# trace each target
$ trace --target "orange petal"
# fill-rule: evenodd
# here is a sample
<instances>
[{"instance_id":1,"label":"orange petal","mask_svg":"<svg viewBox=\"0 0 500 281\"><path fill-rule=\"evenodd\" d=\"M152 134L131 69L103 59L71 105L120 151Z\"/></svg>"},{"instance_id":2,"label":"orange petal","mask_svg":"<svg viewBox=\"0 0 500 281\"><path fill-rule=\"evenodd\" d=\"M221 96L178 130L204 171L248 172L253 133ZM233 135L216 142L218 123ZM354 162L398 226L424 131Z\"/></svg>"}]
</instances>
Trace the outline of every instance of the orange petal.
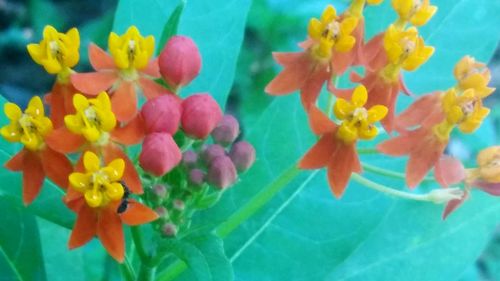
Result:
<instances>
[{"instance_id":1,"label":"orange petal","mask_svg":"<svg viewBox=\"0 0 500 281\"><path fill-rule=\"evenodd\" d=\"M353 50L354 54L355 52L353 63L353 65L363 65L364 42L365 34L365 26L364 19L360 18L356 27L354 30L351 35L355 37L356 41Z\"/></svg>"},{"instance_id":2,"label":"orange petal","mask_svg":"<svg viewBox=\"0 0 500 281\"><path fill-rule=\"evenodd\" d=\"M139 85L145 97L149 100L159 96L163 94L171 94L168 90L159 84L155 82L154 81L144 77L139 78Z\"/></svg>"},{"instance_id":3,"label":"orange petal","mask_svg":"<svg viewBox=\"0 0 500 281\"><path fill-rule=\"evenodd\" d=\"M446 187L450 185L458 183L464 180L466 175L464 167L462 163L457 159L453 157L447 155L443 155L437 162L435 168L435 176L436 180L441 186Z\"/></svg>"},{"instance_id":4,"label":"orange petal","mask_svg":"<svg viewBox=\"0 0 500 281\"><path fill-rule=\"evenodd\" d=\"M154 78L160 78L161 76L159 69L158 59L157 58L155 59L150 61L145 69L141 70L141 72Z\"/></svg>"},{"instance_id":5,"label":"orange petal","mask_svg":"<svg viewBox=\"0 0 500 281\"><path fill-rule=\"evenodd\" d=\"M377 150L385 154L393 156L400 156L404 155L409 154L418 143L420 141L417 137L416 131L411 131L413 132L406 133L399 136L387 140L377 145Z\"/></svg>"},{"instance_id":6,"label":"orange petal","mask_svg":"<svg viewBox=\"0 0 500 281\"><path fill-rule=\"evenodd\" d=\"M300 169L318 169L327 165L334 155L339 147L338 141L335 138L333 133L323 135L320 139L304 156L300 161L298 165Z\"/></svg>"},{"instance_id":7,"label":"orange petal","mask_svg":"<svg viewBox=\"0 0 500 281\"><path fill-rule=\"evenodd\" d=\"M112 69L116 68L113 60L111 56L110 56L102 49L93 43L90 43L88 49L88 53L90 62L93 68L96 70Z\"/></svg>"},{"instance_id":8,"label":"orange petal","mask_svg":"<svg viewBox=\"0 0 500 281\"><path fill-rule=\"evenodd\" d=\"M143 190L141 181L133 163L125 153L116 145L110 144L104 150L104 158L106 163L110 163L113 159L122 158L125 162L125 169L124 174L122 180L124 180L127 185L132 193L137 194L142 194Z\"/></svg>"},{"instance_id":9,"label":"orange petal","mask_svg":"<svg viewBox=\"0 0 500 281\"><path fill-rule=\"evenodd\" d=\"M137 144L141 142L145 135L145 130L143 120L140 114L137 114L135 118L130 121L129 123L124 126L119 128L115 128L111 134L112 140L118 143L126 145L132 145Z\"/></svg>"},{"instance_id":10,"label":"orange petal","mask_svg":"<svg viewBox=\"0 0 500 281\"><path fill-rule=\"evenodd\" d=\"M78 212L76 220L72 231L68 245L70 250L82 246L91 240L96 234L98 217L96 211L84 203L80 208Z\"/></svg>"},{"instance_id":11,"label":"orange petal","mask_svg":"<svg viewBox=\"0 0 500 281\"><path fill-rule=\"evenodd\" d=\"M158 219L158 215L155 211L133 199L130 199L126 211L120 215L122 222L128 225L138 225L148 223Z\"/></svg>"},{"instance_id":12,"label":"orange petal","mask_svg":"<svg viewBox=\"0 0 500 281\"><path fill-rule=\"evenodd\" d=\"M442 113L439 92L425 95L416 100L413 104L396 118L395 123L395 128L399 131L410 129L418 125L429 127L438 123L442 121L444 117Z\"/></svg>"},{"instance_id":13,"label":"orange petal","mask_svg":"<svg viewBox=\"0 0 500 281\"><path fill-rule=\"evenodd\" d=\"M331 65L332 69L332 73L338 76L342 75L353 63L355 55L356 53L354 48L353 50L345 53L333 52L332 59L332 63Z\"/></svg>"},{"instance_id":14,"label":"orange petal","mask_svg":"<svg viewBox=\"0 0 500 281\"><path fill-rule=\"evenodd\" d=\"M336 129L336 124L329 119L324 113L315 106L311 106L309 112L308 111L309 119L309 123L311 128L314 133L318 135L322 135L326 133L335 131Z\"/></svg>"},{"instance_id":15,"label":"orange petal","mask_svg":"<svg viewBox=\"0 0 500 281\"><path fill-rule=\"evenodd\" d=\"M67 205L67 207L77 213L79 212L83 205L87 205L83 196L83 194L71 188L66 189L66 194L63 198L63 202Z\"/></svg>"},{"instance_id":16,"label":"orange petal","mask_svg":"<svg viewBox=\"0 0 500 281\"><path fill-rule=\"evenodd\" d=\"M23 149L12 157L12 158L5 163L4 167L9 170L12 171L21 171L23 168L23 161L24 155L28 152L24 149Z\"/></svg>"},{"instance_id":17,"label":"orange petal","mask_svg":"<svg viewBox=\"0 0 500 281\"><path fill-rule=\"evenodd\" d=\"M25 205L29 205L37 196L41 190L45 176L43 169L42 164L38 155L33 152L27 151L23 158L23 201Z\"/></svg>"},{"instance_id":18,"label":"orange petal","mask_svg":"<svg viewBox=\"0 0 500 281\"><path fill-rule=\"evenodd\" d=\"M49 146L41 152L41 159L43 168L46 175L50 179L61 188L66 189L68 186L68 179L69 175L73 170L71 163L64 154L61 154L53 150Z\"/></svg>"},{"instance_id":19,"label":"orange petal","mask_svg":"<svg viewBox=\"0 0 500 281\"><path fill-rule=\"evenodd\" d=\"M328 177L328 181L331 189L334 195L338 198L342 196L344 192L348 182L351 175L354 171L359 169L359 161L356 154L354 144L348 145L342 144L344 143L339 143L339 147L328 165L327 171Z\"/></svg>"},{"instance_id":20,"label":"orange petal","mask_svg":"<svg viewBox=\"0 0 500 281\"><path fill-rule=\"evenodd\" d=\"M112 94L111 98L112 110L115 115L117 120L123 122L128 122L137 115L137 100L133 83L123 81L119 86L117 90Z\"/></svg>"},{"instance_id":21,"label":"orange petal","mask_svg":"<svg viewBox=\"0 0 500 281\"><path fill-rule=\"evenodd\" d=\"M79 150L86 142L83 136L74 134L69 131L65 126L60 128L52 131L45 139L45 141L49 147L58 152L63 154L75 152Z\"/></svg>"},{"instance_id":22,"label":"orange petal","mask_svg":"<svg viewBox=\"0 0 500 281\"><path fill-rule=\"evenodd\" d=\"M383 47L383 41L384 33L380 33L374 37L368 42L364 45L361 60L363 64L371 71L379 70L386 65L387 59L386 53Z\"/></svg>"},{"instance_id":23,"label":"orange petal","mask_svg":"<svg viewBox=\"0 0 500 281\"><path fill-rule=\"evenodd\" d=\"M306 52L301 52L297 53L287 53L287 64L284 64L284 68L266 87L264 91L271 95L282 95L289 94L299 89L303 86L305 82L308 78L311 72L313 64L312 60ZM285 54L281 55L285 57Z\"/></svg>"},{"instance_id":24,"label":"orange petal","mask_svg":"<svg viewBox=\"0 0 500 281\"><path fill-rule=\"evenodd\" d=\"M402 74L400 74L399 77L399 89L404 93L409 96L414 96L410 90L408 88L405 82L404 81Z\"/></svg>"},{"instance_id":25,"label":"orange petal","mask_svg":"<svg viewBox=\"0 0 500 281\"><path fill-rule=\"evenodd\" d=\"M406 182L409 188L413 188L418 185L437 162L444 151L446 144L440 143L432 133L428 138L424 139L419 139L419 143L412 151L410 155L406 169Z\"/></svg>"},{"instance_id":26,"label":"orange petal","mask_svg":"<svg viewBox=\"0 0 500 281\"><path fill-rule=\"evenodd\" d=\"M56 82L53 87L51 93L46 96L47 97L46 101L50 108L50 118L53 124L54 128L58 128L64 126L64 117L66 114L65 102L64 97L64 92L61 85Z\"/></svg>"},{"instance_id":27,"label":"orange petal","mask_svg":"<svg viewBox=\"0 0 500 281\"><path fill-rule=\"evenodd\" d=\"M108 206L100 211L97 226L97 235L104 247L111 256L120 263L123 262L125 253L124 250L125 243L123 229L120 217L116 212L116 209L113 204L109 204Z\"/></svg>"},{"instance_id":28,"label":"orange petal","mask_svg":"<svg viewBox=\"0 0 500 281\"><path fill-rule=\"evenodd\" d=\"M85 94L90 95L97 95L103 91L108 91L118 78L117 72L113 71L100 71L102 72L84 73L76 73L71 75L71 81L75 88Z\"/></svg>"},{"instance_id":29,"label":"orange petal","mask_svg":"<svg viewBox=\"0 0 500 281\"><path fill-rule=\"evenodd\" d=\"M317 68L314 72L313 71L305 82L301 89L301 100L304 107L307 110L313 105L315 104L318 97L325 82L329 80L330 74L324 67L317 66Z\"/></svg>"}]
</instances>

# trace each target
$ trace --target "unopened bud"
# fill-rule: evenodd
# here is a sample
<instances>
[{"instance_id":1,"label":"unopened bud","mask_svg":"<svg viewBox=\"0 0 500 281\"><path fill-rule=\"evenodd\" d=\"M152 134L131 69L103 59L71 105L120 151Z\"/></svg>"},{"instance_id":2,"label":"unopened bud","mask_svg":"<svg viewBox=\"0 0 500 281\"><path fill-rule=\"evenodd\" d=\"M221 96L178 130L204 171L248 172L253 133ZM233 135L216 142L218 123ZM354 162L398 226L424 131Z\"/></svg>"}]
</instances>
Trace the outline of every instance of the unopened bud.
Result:
<instances>
[{"instance_id":1,"label":"unopened bud","mask_svg":"<svg viewBox=\"0 0 500 281\"><path fill-rule=\"evenodd\" d=\"M184 201L183 201L179 199L175 199L173 202L173 208L179 211L183 211L185 209L185 205Z\"/></svg>"},{"instance_id":2,"label":"unopened bud","mask_svg":"<svg viewBox=\"0 0 500 281\"><path fill-rule=\"evenodd\" d=\"M208 165L217 157L226 155L225 149L221 146L217 144L213 144L208 146L203 150L202 155L203 161Z\"/></svg>"},{"instance_id":3,"label":"unopened bud","mask_svg":"<svg viewBox=\"0 0 500 281\"><path fill-rule=\"evenodd\" d=\"M452 200L455 200L460 199L464 196L464 192L459 188L441 188L439 189L435 189L433 190L427 195L429 200L430 201L436 204L441 204L446 203Z\"/></svg>"},{"instance_id":4,"label":"unopened bud","mask_svg":"<svg viewBox=\"0 0 500 281\"><path fill-rule=\"evenodd\" d=\"M146 133L149 134L155 132L167 133L174 135L179 126L181 115L181 102L180 98L172 94L165 94L152 99L146 102L142 108L141 112L144 122Z\"/></svg>"},{"instance_id":5,"label":"unopened bud","mask_svg":"<svg viewBox=\"0 0 500 281\"><path fill-rule=\"evenodd\" d=\"M155 208L155 212L157 213L159 217L164 218L168 218L168 212L166 208L162 206L158 206L160 207Z\"/></svg>"},{"instance_id":6,"label":"unopened bud","mask_svg":"<svg viewBox=\"0 0 500 281\"><path fill-rule=\"evenodd\" d=\"M159 64L160 72L164 79L173 87L183 86L188 84L199 74L201 67L201 55L194 41L188 37L182 36L173 36L167 43L159 56Z\"/></svg>"},{"instance_id":7,"label":"unopened bud","mask_svg":"<svg viewBox=\"0 0 500 281\"><path fill-rule=\"evenodd\" d=\"M182 113L181 122L183 130L188 136L199 139L205 139L212 131L221 119L222 117L222 111L220 107L214 99L208 94L202 93L190 96L183 101L182 106Z\"/></svg>"},{"instance_id":8,"label":"unopened bud","mask_svg":"<svg viewBox=\"0 0 500 281\"><path fill-rule=\"evenodd\" d=\"M167 237L173 237L177 235L178 229L176 225L172 223L166 223L162 225L161 230L162 234Z\"/></svg>"},{"instance_id":9,"label":"unopened bud","mask_svg":"<svg viewBox=\"0 0 500 281\"><path fill-rule=\"evenodd\" d=\"M190 183L194 186L200 186L204 183L205 179L205 173L200 169L192 169L189 173L189 179Z\"/></svg>"},{"instance_id":10,"label":"unopened bud","mask_svg":"<svg viewBox=\"0 0 500 281\"><path fill-rule=\"evenodd\" d=\"M167 195L167 187L165 185L161 184L155 184L152 189L155 196L161 199L164 199Z\"/></svg>"},{"instance_id":11,"label":"unopened bud","mask_svg":"<svg viewBox=\"0 0 500 281\"><path fill-rule=\"evenodd\" d=\"M209 168L208 175L208 182L216 187L220 189L224 189L230 186L236 182L237 176L236 169L233 163L229 157L225 156L219 156L212 161Z\"/></svg>"},{"instance_id":12,"label":"unopened bud","mask_svg":"<svg viewBox=\"0 0 500 281\"><path fill-rule=\"evenodd\" d=\"M239 124L236 118L231 115L224 115L222 119L213 131L212 136L215 142L224 146L226 146L234 142L239 134Z\"/></svg>"},{"instance_id":13,"label":"unopened bud","mask_svg":"<svg viewBox=\"0 0 500 281\"><path fill-rule=\"evenodd\" d=\"M255 160L255 155L256 153L254 147L249 143L245 141L240 141L233 145L229 154L232 161L239 172L243 172L249 169L253 164Z\"/></svg>"},{"instance_id":14,"label":"unopened bud","mask_svg":"<svg viewBox=\"0 0 500 281\"><path fill-rule=\"evenodd\" d=\"M158 177L164 175L177 165L178 165L182 157L181 151L173 139L172 136L166 133L154 133L147 135L143 142L142 149L139 159L141 167L146 171Z\"/></svg>"},{"instance_id":15,"label":"unopened bud","mask_svg":"<svg viewBox=\"0 0 500 281\"><path fill-rule=\"evenodd\" d=\"M184 152L182 158L182 162L185 167L190 168L195 167L198 161L198 154L195 152L191 150L189 150Z\"/></svg>"}]
</instances>

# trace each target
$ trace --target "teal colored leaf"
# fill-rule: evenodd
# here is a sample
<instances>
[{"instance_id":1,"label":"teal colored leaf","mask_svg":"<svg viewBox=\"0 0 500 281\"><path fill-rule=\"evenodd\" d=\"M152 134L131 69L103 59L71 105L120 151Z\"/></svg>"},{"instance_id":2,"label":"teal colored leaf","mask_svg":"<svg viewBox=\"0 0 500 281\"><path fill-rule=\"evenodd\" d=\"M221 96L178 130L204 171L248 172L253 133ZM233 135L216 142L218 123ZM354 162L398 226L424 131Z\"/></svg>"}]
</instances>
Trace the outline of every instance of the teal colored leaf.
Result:
<instances>
[{"instance_id":1,"label":"teal colored leaf","mask_svg":"<svg viewBox=\"0 0 500 281\"><path fill-rule=\"evenodd\" d=\"M41 280L46 280L45 270L40 242L39 232L35 217L27 212L24 208L18 205L12 197L5 195L0 195L0 212L2 215L2 222L0 225L0 265L1 279L6 280L36 281Z\"/></svg>"},{"instance_id":2,"label":"teal colored leaf","mask_svg":"<svg viewBox=\"0 0 500 281\"><path fill-rule=\"evenodd\" d=\"M168 20L163 29L160 39L158 43L157 54L159 54L165 45L168 41L168 39L177 33L180 18L184 9L186 2L185 0L182 0L178 5L170 16L169 20Z\"/></svg>"},{"instance_id":3,"label":"teal colored leaf","mask_svg":"<svg viewBox=\"0 0 500 281\"><path fill-rule=\"evenodd\" d=\"M208 280L206 281L213 280L212 275L205 254L192 243L176 239L169 239L162 242L159 246L159 251L165 251L171 253L187 264L192 273L196 280ZM171 280L168 276L164 279L160 277L159 280Z\"/></svg>"}]
</instances>

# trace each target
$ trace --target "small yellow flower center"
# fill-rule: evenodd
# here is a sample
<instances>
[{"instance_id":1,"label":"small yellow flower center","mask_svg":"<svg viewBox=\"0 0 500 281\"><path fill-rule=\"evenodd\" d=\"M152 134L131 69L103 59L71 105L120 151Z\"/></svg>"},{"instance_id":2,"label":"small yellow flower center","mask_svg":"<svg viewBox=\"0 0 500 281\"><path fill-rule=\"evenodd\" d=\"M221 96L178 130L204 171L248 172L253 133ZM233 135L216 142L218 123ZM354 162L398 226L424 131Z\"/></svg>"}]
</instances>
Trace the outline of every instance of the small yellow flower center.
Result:
<instances>
[{"instance_id":1,"label":"small yellow flower center","mask_svg":"<svg viewBox=\"0 0 500 281\"><path fill-rule=\"evenodd\" d=\"M108 43L110 52L114 59L116 66L123 71L127 72L126 76L131 78L132 70L139 70L143 69L147 66L154 51L154 40L153 36L143 37L135 26L131 26L126 32L126 33L120 36L113 32L109 35Z\"/></svg>"}]
</instances>

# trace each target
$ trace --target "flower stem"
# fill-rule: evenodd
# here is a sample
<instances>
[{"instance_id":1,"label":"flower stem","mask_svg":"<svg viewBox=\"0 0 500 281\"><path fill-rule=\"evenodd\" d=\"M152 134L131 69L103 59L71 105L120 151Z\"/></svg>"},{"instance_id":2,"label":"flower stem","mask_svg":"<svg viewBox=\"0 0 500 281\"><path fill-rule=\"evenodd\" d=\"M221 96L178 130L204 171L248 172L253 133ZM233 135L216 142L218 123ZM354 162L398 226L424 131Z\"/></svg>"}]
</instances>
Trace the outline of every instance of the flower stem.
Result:
<instances>
[{"instance_id":1,"label":"flower stem","mask_svg":"<svg viewBox=\"0 0 500 281\"><path fill-rule=\"evenodd\" d=\"M398 190L392 188L372 181L367 179L359 174L353 173L351 179L367 187L378 191L386 194L401 198L418 201L431 201L428 194L415 194L402 191Z\"/></svg>"},{"instance_id":2,"label":"flower stem","mask_svg":"<svg viewBox=\"0 0 500 281\"><path fill-rule=\"evenodd\" d=\"M150 266L146 263L142 262L141 265L137 279L137 281L150 281L155 280L156 267L152 267Z\"/></svg>"},{"instance_id":3,"label":"flower stem","mask_svg":"<svg viewBox=\"0 0 500 281\"><path fill-rule=\"evenodd\" d=\"M119 264L121 274L125 281L135 281L136 279L135 273L130 261L126 256L125 259L123 263L121 264Z\"/></svg>"},{"instance_id":4,"label":"flower stem","mask_svg":"<svg viewBox=\"0 0 500 281\"><path fill-rule=\"evenodd\" d=\"M362 162L362 166L364 170L374 173L384 176L388 177L404 179L406 178L406 175L403 173L393 171L375 166L369 164L363 163ZM422 180L425 181L434 181L436 180L432 177L426 177Z\"/></svg>"},{"instance_id":5,"label":"flower stem","mask_svg":"<svg viewBox=\"0 0 500 281\"><path fill-rule=\"evenodd\" d=\"M140 258L142 263L146 262L150 260L150 257L147 252L144 245L142 238L142 233L139 226L132 226L131 229L132 238L136 247L137 252Z\"/></svg>"}]
</instances>

